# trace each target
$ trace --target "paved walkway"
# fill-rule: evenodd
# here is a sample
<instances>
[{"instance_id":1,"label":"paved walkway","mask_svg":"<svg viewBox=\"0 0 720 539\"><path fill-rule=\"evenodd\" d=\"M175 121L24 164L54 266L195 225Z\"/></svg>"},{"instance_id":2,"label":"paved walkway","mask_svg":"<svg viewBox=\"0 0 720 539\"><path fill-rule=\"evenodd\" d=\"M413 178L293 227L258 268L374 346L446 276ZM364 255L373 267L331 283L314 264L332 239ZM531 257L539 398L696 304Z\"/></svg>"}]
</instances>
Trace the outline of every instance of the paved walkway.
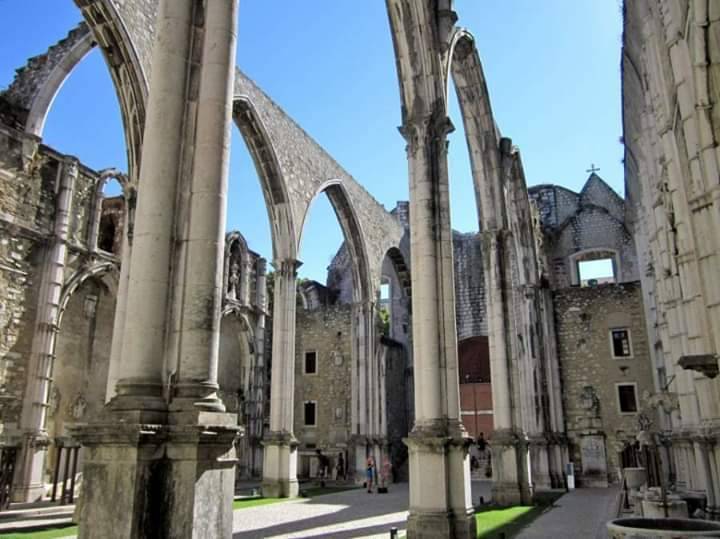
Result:
<instances>
[{"instance_id":1,"label":"paved walkway","mask_svg":"<svg viewBox=\"0 0 720 539\"><path fill-rule=\"evenodd\" d=\"M401 532L406 529L408 498L408 484L390 485L389 494L369 494L363 489L358 489L316 497L310 500L299 500L239 510L234 512L234 532L233 539L307 538L330 537L334 539L388 537L391 528L395 527ZM490 493L490 481L473 482L473 502L477 503L481 495L488 501Z\"/></svg>"},{"instance_id":2,"label":"paved walkway","mask_svg":"<svg viewBox=\"0 0 720 539\"><path fill-rule=\"evenodd\" d=\"M363 538L388 538L391 527L397 527L402 533L406 528L408 497L408 484L391 485L389 494L369 494L363 489L354 490L238 510L234 512L234 539L308 538L329 537L336 539ZM518 539L607 539L605 521L614 518L617 507L618 488L603 489L577 489L563 496L518 535ZM69 521L73 506L34 505L25 507L16 507L12 512L0 513L0 537L5 529L46 524L50 521ZM490 483L486 481L473 481L473 503L478 503L480 495L489 500Z\"/></svg>"},{"instance_id":3,"label":"paved walkway","mask_svg":"<svg viewBox=\"0 0 720 539\"><path fill-rule=\"evenodd\" d=\"M604 539L608 537L606 529L606 522L616 517L619 489L612 488L589 488L575 489L564 495L555 502L554 506L541 515L517 535L516 539Z\"/></svg>"}]
</instances>

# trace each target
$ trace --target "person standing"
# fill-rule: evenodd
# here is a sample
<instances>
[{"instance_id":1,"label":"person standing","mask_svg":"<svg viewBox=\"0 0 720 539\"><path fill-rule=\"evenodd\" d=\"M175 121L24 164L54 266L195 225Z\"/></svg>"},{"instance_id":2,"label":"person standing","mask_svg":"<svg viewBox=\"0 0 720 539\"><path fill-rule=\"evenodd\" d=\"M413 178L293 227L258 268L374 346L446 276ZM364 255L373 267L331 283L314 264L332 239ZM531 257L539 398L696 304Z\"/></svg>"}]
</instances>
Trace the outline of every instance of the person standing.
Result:
<instances>
[{"instance_id":1,"label":"person standing","mask_svg":"<svg viewBox=\"0 0 720 539\"><path fill-rule=\"evenodd\" d=\"M338 480L342 478L342 480L346 480L345 467L344 455L341 451L338 456L336 468L337 470L337 476Z\"/></svg>"},{"instance_id":2,"label":"person standing","mask_svg":"<svg viewBox=\"0 0 720 539\"><path fill-rule=\"evenodd\" d=\"M329 469L329 458L325 455L324 455L320 449L316 450L319 466L319 470L320 486L323 487L325 486L325 480L327 477Z\"/></svg>"},{"instance_id":3,"label":"person standing","mask_svg":"<svg viewBox=\"0 0 720 539\"><path fill-rule=\"evenodd\" d=\"M366 474L366 478L367 492L372 494L372 489L374 476L375 472L375 464L372 456L367 458Z\"/></svg>"}]
</instances>

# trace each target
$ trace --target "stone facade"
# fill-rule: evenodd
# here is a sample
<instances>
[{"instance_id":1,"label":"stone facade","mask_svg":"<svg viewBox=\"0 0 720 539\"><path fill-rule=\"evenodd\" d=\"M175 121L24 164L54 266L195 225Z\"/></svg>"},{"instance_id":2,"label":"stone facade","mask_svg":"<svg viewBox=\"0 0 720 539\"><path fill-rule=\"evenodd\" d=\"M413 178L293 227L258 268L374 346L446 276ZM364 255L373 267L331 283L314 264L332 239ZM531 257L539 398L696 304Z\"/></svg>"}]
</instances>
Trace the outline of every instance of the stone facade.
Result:
<instances>
[{"instance_id":1,"label":"stone facade","mask_svg":"<svg viewBox=\"0 0 720 539\"><path fill-rule=\"evenodd\" d=\"M628 203L640 264L649 335L652 345L657 411L653 427L672 443L668 478L680 488L702 490L707 496L707 509L717 516L720 506L720 446L717 433L720 420L720 383L717 378L720 343L720 291L717 274L720 246L717 232L720 228L717 184L720 167L720 88L717 81L720 70L720 11L717 2L694 2L645 0L624 3L623 53L622 57L624 166Z\"/></svg>"},{"instance_id":2,"label":"stone facade","mask_svg":"<svg viewBox=\"0 0 720 539\"><path fill-rule=\"evenodd\" d=\"M350 419L351 403L351 348L350 344L351 326L351 307L346 304L332 304L319 309L299 311L297 317L296 345L295 422L294 431L300 443L298 469L298 477L315 477L316 467L315 450L320 449L331 458L332 466L336 464L338 454L342 453L347 464L351 423ZM306 403L313 406L311 425L306 423ZM313 357L312 372L306 370L306 354Z\"/></svg>"},{"instance_id":3,"label":"stone facade","mask_svg":"<svg viewBox=\"0 0 720 539\"><path fill-rule=\"evenodd\" d=\"M648 411L646 401L654 389L640 283L609 284L592 287L575 287L558 290L553 294L560 365L562 371L563 401L572 460L575 464L580 486L594 486L618 481L620 476L619 454L626 445L634 443L639 428L638 419L640 413ZM604 474L598 474L593 467L592 473L585 474L588 464L583 457L583 439L588 436L597 438L603 445L606 458ZM613 351L612 330L627 330L630 342L628 357L615 357ZM618 391L619 385L632 385L636 405L633 411L621 412Z\"/></svg>"},{"instance_id":4,"label":"stone facade","mask_svg":"<svg viewBox=\"0 0 720 539\"><path fill-rule=\"evenodd\" d=\"M597 174L592 172L579 194L556 185L535 185L529 189L529 196L536 204L544 233L544 246L550 271L548 273L552 288L564 288L581 283L577 265L581 261L605 258L611 258L616 282L634 281L639 279L637 260L633 238L626 224L625 203Z\"/></svg>"}]
</instances>

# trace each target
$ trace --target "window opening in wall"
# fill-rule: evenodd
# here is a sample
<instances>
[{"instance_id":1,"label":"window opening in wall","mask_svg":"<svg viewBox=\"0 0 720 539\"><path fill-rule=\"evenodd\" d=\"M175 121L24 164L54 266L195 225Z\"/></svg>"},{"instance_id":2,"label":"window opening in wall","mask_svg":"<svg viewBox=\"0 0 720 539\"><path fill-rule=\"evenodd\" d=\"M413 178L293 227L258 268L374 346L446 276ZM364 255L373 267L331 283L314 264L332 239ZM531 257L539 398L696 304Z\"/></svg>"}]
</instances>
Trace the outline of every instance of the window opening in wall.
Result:
<instances>
[{"instance_id":1,"label":"window opening in wall","mask_svg":"<svg viewBox=\"0 0 720 539\"><path fill-rule=\"evenodd\" d=\"M382 281L380 288L379 313L381 326L380 329L383 336L391 337L390 331L391 325L392 308L391 299L391 292L390 283L386 281Z\"/></svg>"},{"instance_id":2,"label":"window opening in wall","mask_svg":"<svg viewBox=\"0 0 720 539\"><path fill-rule=\"evenodd\" d=\"M612 258L604 258L600 259L578 261L578 273L581 286L596 286L600 284L616 283Z\"/></svg>"},{"instance_id":3,"label":"window opening in wall","mask_svg":"<svg viewBox=\"0 0 720 539\"><path fill-rule=\"evenodd\" d=\"M618 384L617 388L619 408L621 413L636 413L638 409L637 405L636 390L635 383L631 384Z\"/></svg>"},{"instance_id":4,"label":"window opening in wall","mask_svg":"<svg viewBox=\"0 0 720 539\"><path fill-rule=\"evenodd\" d=\"M305 353L305 368L304 370L305 374L317 374L317 353L314 351L310 351Z\"/></svg>"},{"instance_id":5,"label":"window opening in wall","mask_svg":"<svg viewBox=\"0 0 720 539\"><path fill-rule=\"evenodd\" d=\"M114 253L114 248L116 232L116 226L112 215L106 214L101 217L98 238L98 248L109 253Z\"/></svg>"},{"instance_id":6,"label":"window opening in wall","mask_svg":"<svg viewBox=\"0 0 720 539\"><path fill-rule=\"evenodd\" d=\"M316 402L312 401L306 401L304 404L304 424L307 426L316 426Z\"/></svg>"},{"instance_id":7,"label":"window opening in wall","mask_svg":"<svg viewBox=\"0 0 720 539\"><path fill-rule=\"evenodd\" d=\"M614 358L625 358L632 357L632 351L630 337L630 331L626 328L616 328L610 330L612 353Z\"/></svg>"}]
</instances>

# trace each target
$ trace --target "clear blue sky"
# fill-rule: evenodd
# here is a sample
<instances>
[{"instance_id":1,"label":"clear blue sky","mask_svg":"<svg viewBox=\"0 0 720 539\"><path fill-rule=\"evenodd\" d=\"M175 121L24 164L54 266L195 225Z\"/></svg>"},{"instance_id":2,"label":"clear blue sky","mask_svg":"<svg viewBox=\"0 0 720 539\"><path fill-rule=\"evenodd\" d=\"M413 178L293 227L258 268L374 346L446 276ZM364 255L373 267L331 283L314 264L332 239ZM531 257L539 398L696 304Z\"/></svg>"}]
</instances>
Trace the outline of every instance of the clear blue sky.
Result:
<instances>
[{"instance_id":1,"label":"clear blue sky","mask_svg":"<svg viewBox=\"0 0 720 539\"><path fill-rule=\"evenodd\" d=\"M620 75L621 8L619 0L455 0L460 23L475 35L487 78L495 116L502 132L520 147L529 184L556 183L578 191L583 186L591 162L602 168L598 174L622 194ZM407 166L403 141L396 129L400 122L400 101L385 4L383 0L241 0L237 64L249 75L388 209L408 197ZM46 124L45 142L63 152L74 154L94 168L127 168L121 121L115 93L101 55L95 50L75 71L60 92ZM72 0L0 0L5 29L0 36L0 86L8 86L17 67L62 37L81 17ZM270 259L271 255L269 226L257 176L240 134L234 129L233 137L228 229L238 229L245 235L251 248ZM327 265L343 238L327 199L321 196L314 204L303 235L301 275L324 282ZM455 105L450 113L457 130L449 137L453 228L464 231L477 230L477 218L461 119Z\"/></svg>"}]
</instances>

